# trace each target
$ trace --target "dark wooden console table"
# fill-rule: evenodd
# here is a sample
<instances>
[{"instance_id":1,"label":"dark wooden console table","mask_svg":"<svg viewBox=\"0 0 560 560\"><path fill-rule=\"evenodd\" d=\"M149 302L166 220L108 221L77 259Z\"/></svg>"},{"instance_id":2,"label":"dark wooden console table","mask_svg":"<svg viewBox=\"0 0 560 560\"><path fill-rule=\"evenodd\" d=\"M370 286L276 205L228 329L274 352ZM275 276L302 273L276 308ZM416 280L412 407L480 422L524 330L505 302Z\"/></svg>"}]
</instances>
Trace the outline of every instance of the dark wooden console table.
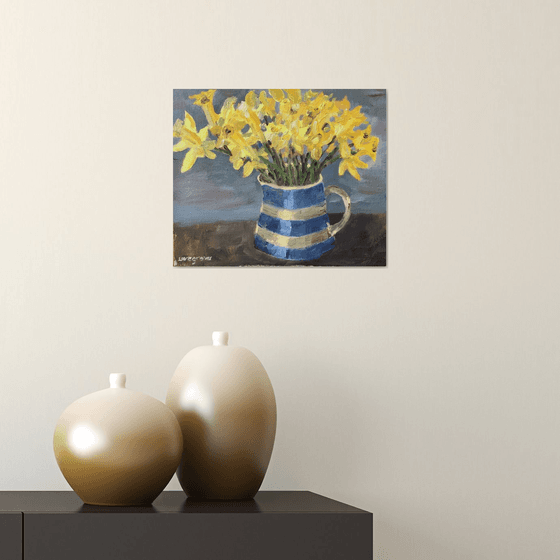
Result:
<instances>
[{"instance_id":1,"label":"dark wooden console table","mask_svg":"<svg viewBox=\"0 0 560 560\"><path fill-rule=\"evenodd\" d=\"M372 560L373 519L370 513L310 492L300 491L261 491L253 500L229 502L209 502L187 499L183 492L164 492L148 507L105 507L84 505L74 492L0 492L0 559L5 560L300 560Z\"/></svg>"}]
</instances>

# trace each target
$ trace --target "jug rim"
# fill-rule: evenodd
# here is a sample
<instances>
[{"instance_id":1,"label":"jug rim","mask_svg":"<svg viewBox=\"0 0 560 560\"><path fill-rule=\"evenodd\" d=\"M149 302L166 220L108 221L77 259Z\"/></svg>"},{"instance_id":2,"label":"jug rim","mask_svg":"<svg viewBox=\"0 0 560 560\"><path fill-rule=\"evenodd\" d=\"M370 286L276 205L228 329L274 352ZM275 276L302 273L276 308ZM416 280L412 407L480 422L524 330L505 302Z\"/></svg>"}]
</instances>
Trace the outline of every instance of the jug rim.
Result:
<instances>
[{"instance_id":1,"label":"jug rim","mask_svg":"<svg viewBox=\"0 0 560 560\"><path fill-rule=\"evenodd\" d=\"M261 186L265 185L270 186L274 188L285 190L300 190L307 189L315 187L324 182L322 175L320 175L318 181L312 184L290 186L278 185L275 183L268 182L261 179L260 173L257 178L258 181Z\"/></svg>"}]
</instances>

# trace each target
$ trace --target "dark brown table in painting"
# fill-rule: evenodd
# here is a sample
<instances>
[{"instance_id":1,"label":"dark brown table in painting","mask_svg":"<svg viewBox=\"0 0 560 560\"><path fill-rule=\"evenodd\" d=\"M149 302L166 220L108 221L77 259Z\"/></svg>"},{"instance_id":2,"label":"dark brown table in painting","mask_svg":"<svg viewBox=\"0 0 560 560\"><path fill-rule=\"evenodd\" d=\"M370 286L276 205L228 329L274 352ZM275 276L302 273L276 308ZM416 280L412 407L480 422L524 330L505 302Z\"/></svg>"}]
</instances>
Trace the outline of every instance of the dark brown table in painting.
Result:
<instances>
[{"instance_id":1,"label":"dark brown table in painting","mask_svg":"<svg viewBox=\"0 0 560 560\"><path fill-rule=\"evenodd\" d=\"M84 505L74 492L0 492L0 559L5 560L300 560L371 560L373 553L373 521L370 513L310 492L298 491L261 491L253 500L225 502L209 501L194 501L186 498L183 492L163 492L150 507L105 507Z\"/></svg>"},{"instance_id":2,"label":"dark brown table in painting","mask_svg":"<svg viewBox=\"0 0 560 560\"><path fill-rule=\"evenodd\" d=\"M174 224L174 266L265 266L269 265L284 266L386 266L386 214L353 214L344 228L337 234L334 249L316 260L306 263L277 259L254 248L254 237L256 221L220 222L181 227ZM333 225L341 219L342 214L329 214L330 221Z\"/></svg>"}]
</instances>

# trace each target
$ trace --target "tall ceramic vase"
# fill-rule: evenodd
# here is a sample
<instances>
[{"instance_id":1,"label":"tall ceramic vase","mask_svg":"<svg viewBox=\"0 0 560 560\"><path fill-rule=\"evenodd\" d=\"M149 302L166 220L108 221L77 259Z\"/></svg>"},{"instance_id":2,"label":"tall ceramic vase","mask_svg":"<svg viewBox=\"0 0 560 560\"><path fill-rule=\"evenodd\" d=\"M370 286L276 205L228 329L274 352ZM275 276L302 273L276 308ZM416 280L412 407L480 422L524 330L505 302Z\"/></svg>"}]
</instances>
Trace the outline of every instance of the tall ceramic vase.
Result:
<instances>
[{"instance_id":1,"label":"tall ceramic vase","mask_svg":"<svg viewBox=\"0 0 560 560\"><path fill-rule=\"evenodd\" d=\"M335 235L349 222L351 211L351 203L349 195L341 188L334 186L324 186L322 176L319 181L311 185L297 186L281 186L259 180L263 191L263 202L255 233L255 247L259 250L279 259L297 261L309 261L317 259L335 247ZM326 197L331 194L335 194L341 197L346 208L341 221L331 225L327 213Z\"/></svg>"},{"instance_id":2,"label":"tall ceramic vase","mask_svg":"<svg viewBox=\"0 0 560 560\"><path fill-rule=\"evenodd\" d=\"M213 332L213 345L195 348L182 359L171 380L165 402L176 415L183 434L183 454L177 473L182 488L190 498L227 500L252 498L261 486L271 457L276 431L276 401L270 380L262 364L254 354L245 348L228 345L228 332Z\"/></svg>"}]
</instances>

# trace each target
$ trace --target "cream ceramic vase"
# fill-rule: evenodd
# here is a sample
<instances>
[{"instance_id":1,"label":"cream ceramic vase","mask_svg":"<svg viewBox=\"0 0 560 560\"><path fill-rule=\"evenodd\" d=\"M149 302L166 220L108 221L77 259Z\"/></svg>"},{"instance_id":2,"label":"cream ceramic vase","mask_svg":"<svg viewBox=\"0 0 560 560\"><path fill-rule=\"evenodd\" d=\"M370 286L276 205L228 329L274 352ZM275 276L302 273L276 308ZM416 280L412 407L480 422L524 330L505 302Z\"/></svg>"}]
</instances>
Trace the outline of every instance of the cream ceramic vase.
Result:
<instances>
[{"instance_id":1,"label":"cream ceramic vase","mask_svg":"<svg viewBox=\"0 0 560 560\"><path fill-rule=\"evenodd\" d=\"M166 403L178 419L183 435L183 454L177 473L182 488L190 498L223 500L250 499L256 494L262 483L271 457L276 431L276 401L270 380L262 364L252 352L242 347L228 346L228 332L213 332L213 345L195 348L184 357L177 368L169 386Z\"/></svg>"},{"instance_id":2,"label":"cream ceramic vase","mask_svg":"<svg viewBox=\"0 0 560 560\"><path fill-rule=\"evenodd\" d=\"M160 401L143 393L125 389L126 376L122 374L110 374L110 388L82 397L65 409L57 423L54 435L54 449L56 460L63 475L72 488L86 504L112 506L149 505L161 493L172 477L180 461L182 449L182 434L178 423L172 411Z\"/></svg>"}]
</instances>

